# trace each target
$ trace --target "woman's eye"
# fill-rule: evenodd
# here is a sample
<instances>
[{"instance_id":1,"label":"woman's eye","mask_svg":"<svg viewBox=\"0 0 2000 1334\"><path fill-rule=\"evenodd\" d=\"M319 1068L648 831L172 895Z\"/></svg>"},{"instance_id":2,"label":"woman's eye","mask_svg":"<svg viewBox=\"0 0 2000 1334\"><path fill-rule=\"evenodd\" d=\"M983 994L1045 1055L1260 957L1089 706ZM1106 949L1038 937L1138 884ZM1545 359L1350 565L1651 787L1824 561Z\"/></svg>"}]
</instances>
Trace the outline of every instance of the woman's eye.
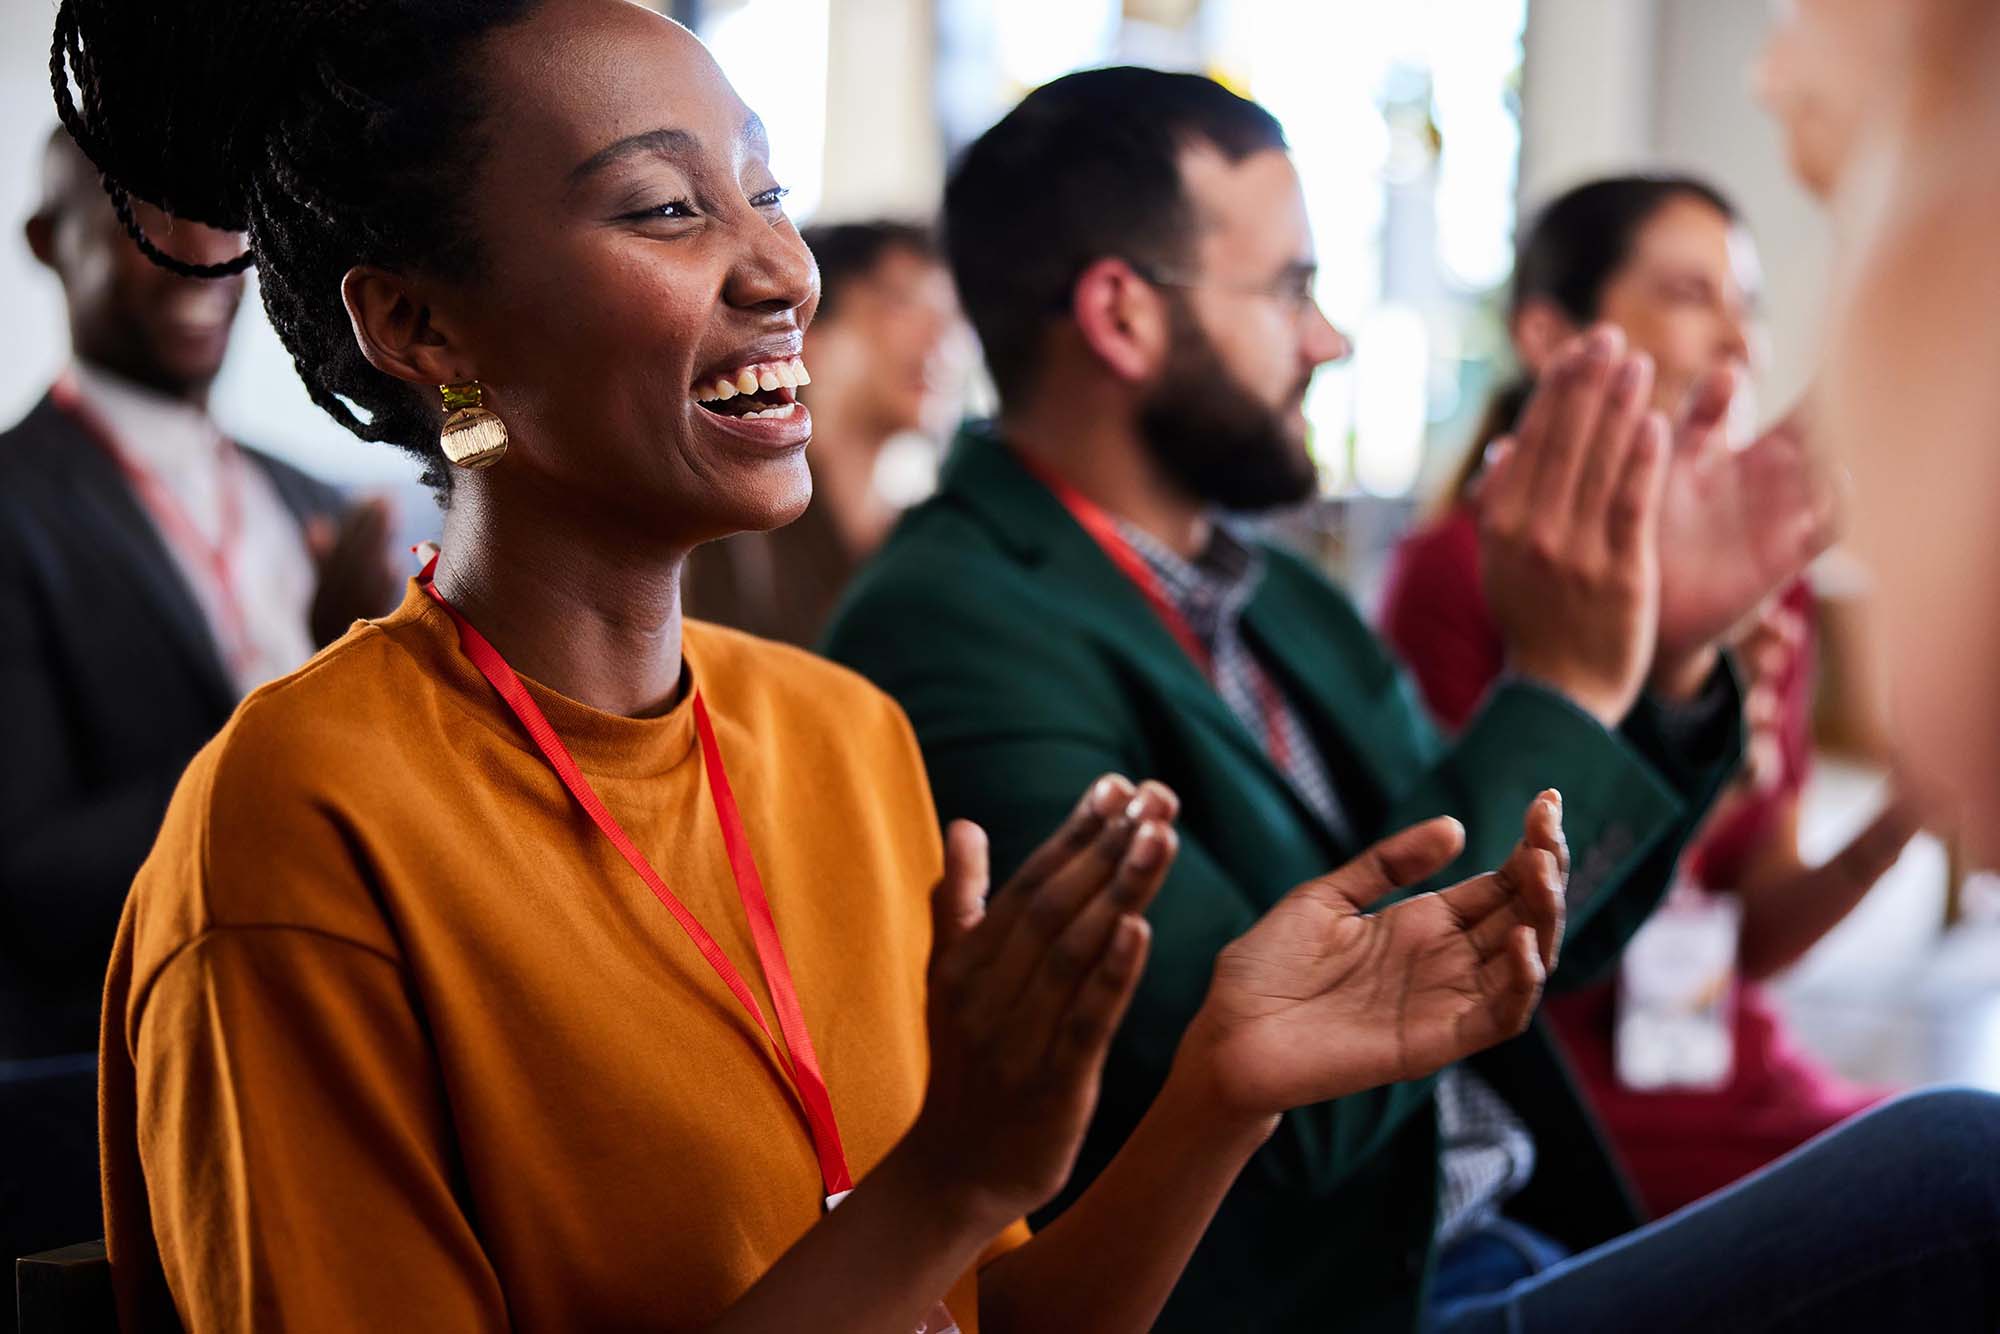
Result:
<instances>
[{"instance_id":1,"label":"woman's eye","mask_svg":"<svg viewBox=\"0 0 2000 1334\"><path fill-rule=\"evenodd\" d=\"M680 219L693 218L695 214L691 204L685 200L676 200L638 210L625 216L629 220L670 219Z\"/></svg>"},{"instance_id":2,"label":"woman's eye","mask_svg":"<svg viewBox=\"0 0 2000 1334\"><path fill-rule=\"evenodd\" d=\"M787 187L775 186L751 196L750 201L754 207L761 209L780 207L784 198L791 192Z\"/></svg>"}]
</instances>

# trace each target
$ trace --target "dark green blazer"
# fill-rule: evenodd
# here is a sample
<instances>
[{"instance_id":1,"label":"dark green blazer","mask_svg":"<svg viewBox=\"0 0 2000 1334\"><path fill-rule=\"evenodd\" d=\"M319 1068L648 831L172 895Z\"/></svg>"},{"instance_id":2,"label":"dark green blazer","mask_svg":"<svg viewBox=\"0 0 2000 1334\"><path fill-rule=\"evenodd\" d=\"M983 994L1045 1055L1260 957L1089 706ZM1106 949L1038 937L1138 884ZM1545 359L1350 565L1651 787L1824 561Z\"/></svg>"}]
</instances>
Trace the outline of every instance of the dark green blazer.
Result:
<instances>
[{"instance_id":1,"label":"dark green blazer","mask_svg":"<svg viewBox=\"0 0 2000 1334\"><path fill-rule=\"evenodd\" d=\"M1355 854L1295 793L1139 595L1059 503L992 436L972 432L958 442L937 496L910 514L852 588L829 633L827 651L896 696L915 724L942 817L976 819L991 835L997 883L1058 825L1089 781L1107 770L1166 781L1183 799L1182 852L1151 913L1154 952L1107 1067L1102 1103L1061 1208L1117 1151L1160 1086L1184 1029L1203 999L1216 953L1289 889ZM1681 845L1740 751L1734 680L1720 671L1698 725L1642 703L1616 736L1548 690L1503 683L1455 744L1440 740L1406 680L1342 593L1298 559L1271 548L1267 573L1245 613L1245 632L1317 741L1356 836L1369 840L1436 814L1455 814L1467 827L1467 850L1441 881L1497 866L1518 838L1526 805L1545 786L1562 790L1573 861L1568 934L1555 987L1600 976L1661 895ZM1439 1147L1430 1078L1291 1112L1230 1194L1157 1327L1184 1331L1397 1330L1414 1326L1431 1261ZM1473 1064L1529 1125L1539 1150L1533 1182L1507 1211L1582 1249L1638 1222L1633 1200L1541 1024Z\"/></svg>"}]
</instances>

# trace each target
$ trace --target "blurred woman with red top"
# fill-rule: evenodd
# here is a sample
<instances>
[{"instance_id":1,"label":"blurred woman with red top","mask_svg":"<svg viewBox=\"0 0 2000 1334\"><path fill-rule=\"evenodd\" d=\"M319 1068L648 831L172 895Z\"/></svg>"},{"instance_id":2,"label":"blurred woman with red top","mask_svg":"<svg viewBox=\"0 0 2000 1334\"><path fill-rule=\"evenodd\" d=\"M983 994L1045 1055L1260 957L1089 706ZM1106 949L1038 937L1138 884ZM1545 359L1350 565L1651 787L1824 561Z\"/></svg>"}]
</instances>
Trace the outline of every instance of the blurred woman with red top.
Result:
<instances>
[{"instance_id":1,"label":"blurred woman with red top","mask_svg":"<svg viewBox=\"0 0 2000 1334\"><path fill-rule=\"evenodd\" d=\"M1853 1087L1812 1063L1790 1043L1760 982L1793 962L1846 915L1894 862L1916 825L1897 801L1825 866L1809 867L1799 853L1800 797L1809 767L1814 648L1812 592L1803 579L1783 591L1738 648L1753 736L1746 773L1723 800L1683 865L1688 883L1670 903L1700 912L1724 893L1736 899L1736 987L1719 1020L1734 1051L1723 1076L1703 1087L1633 1087L1621 1079L1617 1049L1621 1002L1615 980L1550 1001L1548 1009L1575 1068L1650 1210L1663 1214L1727 1185L1876 1101L1885 1091ZM1716 421L1732 417L1733 392L1755 361L1757 278L1756 254L1729 201L1708 184L1687 177L1635 176L1594 180L1555 199L1523 239L1507 314L1523 377L1497 394L1474 448L1452 482L1448 510L1402 543L1382 608L1384 633L1414 673L1434 714L1446 728L1463 727L1504 668L1502 642L1482 591L1476 485L1487 449L1511 430L1541 365L1562 341L1596 321L1614 324L1655 364L1655 403L1673 413L1693 395L1709 396Z\"/></svg>"}]
</instances>

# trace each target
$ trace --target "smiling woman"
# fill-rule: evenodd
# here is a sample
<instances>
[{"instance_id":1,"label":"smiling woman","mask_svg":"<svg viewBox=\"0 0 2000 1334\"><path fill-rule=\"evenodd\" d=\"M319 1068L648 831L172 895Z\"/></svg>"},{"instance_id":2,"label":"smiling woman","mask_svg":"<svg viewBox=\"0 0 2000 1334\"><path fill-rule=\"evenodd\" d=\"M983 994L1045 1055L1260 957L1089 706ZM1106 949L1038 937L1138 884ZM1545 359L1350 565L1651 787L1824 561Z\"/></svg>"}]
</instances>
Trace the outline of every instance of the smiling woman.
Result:
<instances>
[{"instance_id":1,"label":"smiling woman","mask_svg":"<svg viewBox=\"0 0 2000 1334\"><path fill-rule=\"evenodd\" d=\"M1175 854L1173 794L1107 775L986 910L985 837L968 825L940 840L916 746L897 708L860 679L805 654L681 619L680 576L688 550L719 535L787 523L809 499L802 338L819 296L814 263L784 211L759 124L689 32L625 0L345 0L341 3L62 0L52 59L57 106L142 246L165 266L208 277L259 266L264 299L315 400L357 433L422 455L445 502L444 547L398 609L250 698L187 773L126 907L108 983L99 1068L108 1240L125 1327L388 1329L1143 1330L1234 1176L1283 1106L1421 1074L1523 1026L1560 930L1557 804L1536 802L1519 853L1500 871L1363 918L1360 905L1444 866L1460 844L1451 821L1431 821L1306 888L1232 948L1237 965L1124 1154L1059 1222L1032 1240L1017 1220L1061 1186L1093 1106L1106 1045L1144 963L1147 907ZM244 256L196 267L159 253L146 230L161 214L247 233Z\"/></svg>"}]
</instances>

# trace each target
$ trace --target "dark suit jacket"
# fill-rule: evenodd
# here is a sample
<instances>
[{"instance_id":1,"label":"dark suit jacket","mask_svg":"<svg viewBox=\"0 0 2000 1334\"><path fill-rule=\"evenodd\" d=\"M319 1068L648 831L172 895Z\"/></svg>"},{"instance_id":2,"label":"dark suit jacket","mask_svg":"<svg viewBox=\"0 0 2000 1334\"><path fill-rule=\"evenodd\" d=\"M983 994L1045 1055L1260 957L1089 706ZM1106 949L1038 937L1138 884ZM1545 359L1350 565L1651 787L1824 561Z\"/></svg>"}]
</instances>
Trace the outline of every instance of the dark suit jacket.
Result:
<instances>
[{"instance_id":1,"label":"dark suit jacket","mask_svg":"<svg viewBox=\"0 0 2000 1334\"><path fill-rule=\"evenodd\" d=\"M1305 805L1121 573L998 440L976 434L960 441L937 496L907 517L849 595L830 630L829 651L898 698L918 732L942 817L976 819L991 835L996 883L1059 824L1089 780L1108 770L1164 780L1183 797L1182 852L1150 915L1155 934L1150 964L1107 1066L1101 1105L1062 1206L1107 1163L1160 1087L1182 1033L1204 998L1216 953L1288 890L1357 853ZM1690 729L1643 702L1616 736L1552 693L1523 684L1502 685L1455 744L1439 739L1404 677L1343 595L1304 563L1271 548L1267 573L1245 613L1245 632L1315 736L1355 831L1366 840L1444 812L1466 824L1467 850L1441 882L1499 865L1519 836L1525 807L1544 786L1562 790L1573 861L1568 938L1555 987L1602 974L1663 892L1676 854L1741 749L1734 679L1724 670L1712 687L1707 725ZM1409 1330L1417 1320L1432 1249L1439 1149L1430 1078L1291 1112L1230 1193L1158 1324L1163 1331ZM1630 1194L1540 1024L1473 1063L1528 1124L1539 1150L1535 1178L1509 1211L1580 1249L1607 1239L1637 1221Z\"/></svg>"},{"instance_id":2,"label":"dark suit jacket","mask_svg":"<svg viewBox=\"0 0 2000 1334\"><path fill-rule=\"evenodd\" d=\"M150 847L180 771L230 714L238 699L194 594L116 465L46 397L0 439L0 699L6 707L5 763L0 765L0 1061L96 1049L104 970L128 885ZM289 466L251 451L295 516L338 512L338 493Z\"/></svg>"}]
</instances>

